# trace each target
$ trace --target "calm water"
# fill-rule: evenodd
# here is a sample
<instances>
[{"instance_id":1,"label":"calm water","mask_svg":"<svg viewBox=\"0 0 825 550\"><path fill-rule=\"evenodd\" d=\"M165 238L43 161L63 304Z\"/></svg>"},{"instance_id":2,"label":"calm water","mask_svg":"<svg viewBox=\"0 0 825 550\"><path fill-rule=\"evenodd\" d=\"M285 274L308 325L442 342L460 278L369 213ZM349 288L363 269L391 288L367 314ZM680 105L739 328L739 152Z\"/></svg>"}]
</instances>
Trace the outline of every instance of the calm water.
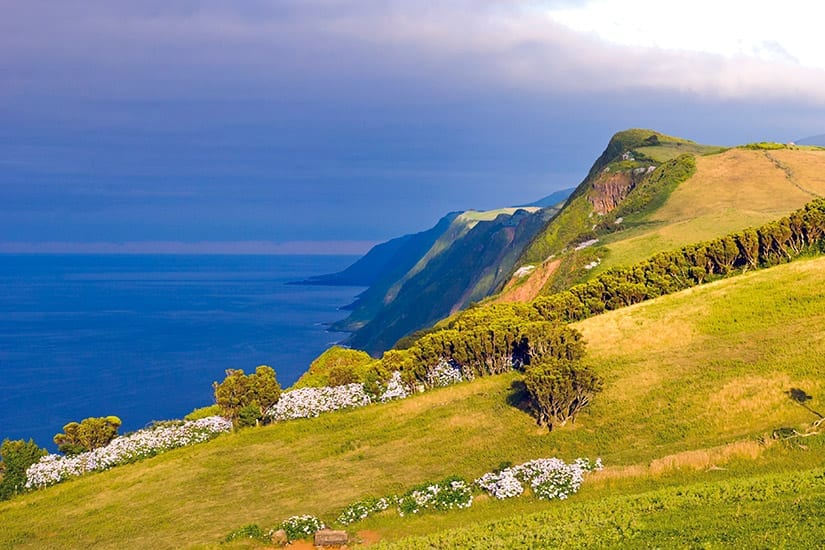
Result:
<instances>
[{"instance_id":1,"label":"calm water","mask_svg":"<svg viewBox=\"0 0 825 550\"><path fill-rule=\"evenodd\" d=\"M324 325L347 315L337 309L351 302L362 289L350 287L293 286L284 283L342 269L357 259L350 256L163 256L0 255L0 438L34 438L38 444L53 449L52 437L69 421L93 416L118 415L124 422L121 432L137 429L156 419L180 418L195 407L212 404L211 382L223 379L225 368L239 368L251 373L260 363L273 366L283 387L292 384L318 354L345 335L326 332Z\"/></svg>"}]
</instances>

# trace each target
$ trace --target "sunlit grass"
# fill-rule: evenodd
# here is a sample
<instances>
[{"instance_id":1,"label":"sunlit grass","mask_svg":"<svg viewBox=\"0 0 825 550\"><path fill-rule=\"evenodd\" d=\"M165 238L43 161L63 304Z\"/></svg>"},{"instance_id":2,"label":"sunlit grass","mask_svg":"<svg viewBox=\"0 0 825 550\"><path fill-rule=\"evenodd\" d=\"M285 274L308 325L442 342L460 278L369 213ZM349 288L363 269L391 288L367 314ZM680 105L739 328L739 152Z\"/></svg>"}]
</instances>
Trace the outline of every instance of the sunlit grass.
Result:
<instances>
[{"instance_id":1,"label":"sunlit grass","mask_svg":"<svg viewBox=\"0 0 825 550\"><path fill-rule=\"evenodd\" d=\"M137 547L170 548L217 544L231 531L250 522L269 528L292 514L311 513L331 522L348 503L366 496L382 496L455 473L470 480L506 461L517 463L539 457L602 457L608 468L586 483L581 493L565 503L542 503L529 497L506 502L481 501L468 510L410 518L386 514L352 526L354 531L367 527L390 539L543 510L564 514L565 506L592 499L617 498L663 487L804 467L813 468L825 455L819 447L803 454L755 444L779 426L804 427L817 417L785 395L794 386L815 397L809 406L816 410L824 392L821 369L825 361L825 294L821 291L825 257L746 274L586 320L577 325L588 340L588 361L606 378L605 390L575 423L550 433L508 402L517 373L488 378L435 391L403 401L238 432L192 448L179 449L146 461L77 479L0 504L0 547ZM656 521L672 521L664 512Z\"/></svg>"}]
</instances>

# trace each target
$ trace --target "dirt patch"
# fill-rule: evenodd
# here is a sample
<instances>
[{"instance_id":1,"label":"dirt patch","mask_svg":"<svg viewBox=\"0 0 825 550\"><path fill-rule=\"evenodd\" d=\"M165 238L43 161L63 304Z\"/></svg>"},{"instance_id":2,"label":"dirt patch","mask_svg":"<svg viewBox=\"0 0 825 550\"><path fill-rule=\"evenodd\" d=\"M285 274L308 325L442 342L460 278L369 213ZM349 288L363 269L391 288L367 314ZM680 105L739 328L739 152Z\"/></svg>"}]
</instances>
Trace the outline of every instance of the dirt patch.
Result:
<instances>
[{"instance_id":1,"label":"dirt patch","mask_svg":"<svg viewBox=\"0 0 825 550\"><path fill-rule=\"evenodd\" d=\"M507 284L499 297L495 299L495 303L510 302L528 302L536 298L551 276L558 268L560 264L559 259L545 261L530 274L526 276L528 280L524 281L514 277Z\"/></svg>"},{"instance_id":2,"label":"dirt patch","mask_svg":"<svg viewBox=\"0 0 825 550\"><path fill-rule=\"evenodd\" d=\"M378 532L369 530L357 531L356 535L357 539L361 541L361 544L366 546L377 543L381 540L381 536Z\"/></svg>"}]
</instances>

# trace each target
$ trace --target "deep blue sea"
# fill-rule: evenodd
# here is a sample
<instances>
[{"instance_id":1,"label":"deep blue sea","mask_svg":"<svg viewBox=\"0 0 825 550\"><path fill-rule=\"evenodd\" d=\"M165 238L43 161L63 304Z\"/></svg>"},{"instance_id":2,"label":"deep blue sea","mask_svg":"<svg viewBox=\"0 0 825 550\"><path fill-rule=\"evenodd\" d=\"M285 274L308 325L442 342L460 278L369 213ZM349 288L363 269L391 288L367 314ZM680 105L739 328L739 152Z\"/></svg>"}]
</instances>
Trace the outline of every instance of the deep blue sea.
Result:
<instances>
[{"instance_id":1,"label":"deep blue sea","mask_svg":"<svg viewBox=\"0 0 825 550\"><path fill-rule=\"evenodd\" d=\"M363 288L286 285L310 276L340 271L358 258L350 256L187 256L165 255L0 255L0 438L30 438L54 451L52 438L67 422L93 416L117 415L123 420L122 433L141 428L151 421L182 417L196 407L212 404L212 382L223 380L225 368L252 370L263 363L273 367L283 387L291 385L307 368L311 360L346 334L326 332L325 325L347 316L339 308L350 303Z\"/></svg>"}]
</instances>

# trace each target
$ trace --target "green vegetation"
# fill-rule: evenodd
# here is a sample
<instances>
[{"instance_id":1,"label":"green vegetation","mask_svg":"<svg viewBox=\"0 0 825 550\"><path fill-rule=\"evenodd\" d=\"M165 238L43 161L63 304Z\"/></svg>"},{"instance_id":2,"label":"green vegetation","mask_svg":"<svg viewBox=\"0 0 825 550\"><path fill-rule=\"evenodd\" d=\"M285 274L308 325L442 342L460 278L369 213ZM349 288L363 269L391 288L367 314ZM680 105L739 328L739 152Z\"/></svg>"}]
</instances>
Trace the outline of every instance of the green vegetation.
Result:
<instances>
[{"instance_id":1,"label":"green vegetation","mask_svg":"<svg viewBox=\"0 0 825 550\"><path fill-rule=\"evenodd\" d=\"M756 142L740 146L742 149L753 150L777 150L784 149L788 148L787 144L774 142Z\"/></svg>"},{"instance_id":2,"label":"green vegetation","mask_svg":"<svg viewBox=\"0 0 825 550\"><path fill-rule=\"evenodd\" d=\"M565 503L546 511L478 524L428 536L408 539L389 544L381 544L376 548L410 549L526 548L693 547L734 547L738 548L777 547L817 548L825 536L825 521L821 516L821 508L825 500L825 474L820 467L791 475L786 473L754 476L743 479L698 483L632 495L610 496L595 502Z\"/></svg>"},{"instance_id":3,"label":"green vegetation","mask_svg":"<svg viewBox=\"0 0 825 550\"><path fill-rule=\"evenodd\" d=\"M23 440L13 440L5 439L0 446L0 490L0 500L6 500L17 494L25 492L26 477L25 473L27 468L36 462L43 456L47 454L46 450L39 447L31 439L27 442Z\"/></svg>"},{"instance_id":4,"label":"green vegetation","mask_svg":"<svg viewBox=\"0 0 825 550\"><path fill-rule=\"evenodd\" d=\"M667 142L659 145L638 147L633 150L638 159L648 159L658 163L663 163L685 154L696 156L710 155L724 152L728 148L716 146L703 145L691 142Z\"/></svg>"},{"instance_id":5,"label":"green vegetation","mask_svg":"<svg viewBox=\"0 0 825 550\"><path fill-rule=\"evenodd\" d=\"M54 442L58 447L59 451L67 455L74 455L104 446L114 439L117 435L118 430L122 423L121 419L115 416L106 417L90 417L79 422L70 422L63 427L64 433L59 433L54 436Z\"/></svg>"},{"instance_id":6,"label":"green vegetation","mask_svg":"<svg viewBox=\"0 0 825 550\"><path fill-rule=\"evenodd\" d=\"M526 368L524 382L536 410L539 425L545 425L552 431L554 425L564 426L568 420L574 421L577 414L589 405L594 395L602 390L604 381L587 366L580 366L571 360L550 358L543 360Z\"/></svg>"},{"instance_id":7,"label":"green vegetation","mask_svg":"<svg viewBox=\"0 0 825 550\"><path fill-rule=\"evenodd\" d=\"M332 346L312 362L309 368L294 385L293 388L330 386L335 386L359 382L365 383L370 377L375 360L366 352L345 348L338 346Z\"/></svg>"},{"instance_id":8,"label":"green vegetation","mask_svg":"<svg viewBox=\"0 0 825 550\"><path fill-rule=\"evenodd\" d=\"M217 416L221 414L221 409L219 405L215 404L207 406L198 408L195 409L184 417L184 420L189 421L193 421L202 419L207 418L213 416Z\"/></svg>"},{"instance_id":9,"label":"green vegetation","mask_svg":"<svg viewBox=\"0 0 825 550\"><path fill-rule=\"evenodd\" d=\"M264 413L277 402L281 394L281 387L277 381L275 372L270 366L262 365L257 367L255 374L245 375L243 370L227 369L224 381L213 383L215 400L223 416L231 420L236 427L243 426L254 426L265 419Z\"/></svg>"},{"instance_id":10,"label":"green vegetation","mask_svg":"<svg viewBox=\"0 0 825 550\"><path fill-rule=\"evenodd\" d=\"M426 480L455 475L471 480L505 462L518 463L540 457L602 457L607 469L586 482L579 493L565 501L544 502L528 496L504 501L478 499L471 508L402 518L380 513L357 524L389 540L498 521L517 521L533 513L549 513L545 518L586 518L601 522L600 509L619 519L643 512L634 529L661 533L639 541L658 540L660 546L688 545L686 523L695 513L698 537L720 537L729 521L736 540L756 540L758 530L773 534L765 541L788 541L778 527L783 521L808 529L796 536L815 538L822 523L809 512L822 504L821 491L805 481L809 469L821 474L825 448L821 435L803 439L807 449L772 441L770 433L785 426L804 432L818 417L786 394L798 387L814 398L805 405L819 411L825 390L821 375L821 328L825 322L825 296L820 289L825 257L754 271L589 319L574 325L589 343L586 363L604 380L604 390L575 423L547 432L519 407L518 373L507 373L428 392L409 399L228 434L198 446L178 449L148 460L69 481L0 504L0 546L41 547L156 547L218 546L226 535L244 524L276 525L291 515L314 514L330 525L349 504L370 495L395 494ZM802 479L792 494L781 488L752 491L766 500L723 504L691 497L700 486L710 493L729 489L745 494L762 479ZM669 495L686 506L663 509L645 498ZM793 519L796 510L806 524Z\"/></svg>"}]
</instances>

